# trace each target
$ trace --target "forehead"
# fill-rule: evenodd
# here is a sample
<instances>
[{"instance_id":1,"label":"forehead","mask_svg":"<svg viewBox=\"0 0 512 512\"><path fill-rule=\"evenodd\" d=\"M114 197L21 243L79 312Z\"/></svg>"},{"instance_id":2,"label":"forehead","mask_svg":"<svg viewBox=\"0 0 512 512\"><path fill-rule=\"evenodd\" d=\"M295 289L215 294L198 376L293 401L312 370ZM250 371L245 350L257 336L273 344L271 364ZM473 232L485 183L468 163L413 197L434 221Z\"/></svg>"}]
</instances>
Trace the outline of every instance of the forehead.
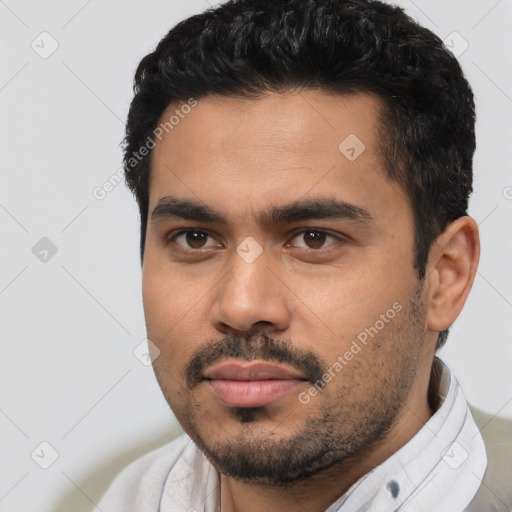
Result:
<instances>
[{"instance_id":1,"label":"forehead","mask_svg":"<svg viewBox=\"0 0 512 512\"><path fill-rule=\"evenodd\" d=\"M303 90L283 93L269 93L256 100L239 99L220 96L209 96L199 99L195 107L181 111L179 104L169 105L159 121L164 124L173 115L180 114L180 118L157 143L153 151L150 184L150 212L161 198L170 195L199 200L231 215L248 216L248 212L271 203L288 202L309 196L335 195L358 206L388 208L399 198L403 203L405 195L399 185L387 178L378 146L380 100L371 94L334 95L314 90Z\"/></svg>"}]
</instances>

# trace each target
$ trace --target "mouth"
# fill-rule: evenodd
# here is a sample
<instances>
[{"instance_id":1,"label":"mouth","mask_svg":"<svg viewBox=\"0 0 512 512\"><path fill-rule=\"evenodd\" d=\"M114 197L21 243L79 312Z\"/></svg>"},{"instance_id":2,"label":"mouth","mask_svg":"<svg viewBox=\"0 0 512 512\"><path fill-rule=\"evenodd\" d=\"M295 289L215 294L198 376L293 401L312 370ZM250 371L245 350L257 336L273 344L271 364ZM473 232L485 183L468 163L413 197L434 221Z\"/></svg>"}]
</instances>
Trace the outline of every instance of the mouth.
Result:
<instances>
[{"instance_id":1,"label":"mouth","mask_svg":"<svg viewBox=\"0 0 512 512\"><path fill-rule=\"evenodd\" d=\"M301 373L296 370L269 363L257 361L230 360L207 369L203 375L203 379L207 384L212 392L223 404L233 407L260 407L268 405L288 394L298 387L304 384L307 380Z\"/></svg>"}]
</instances>

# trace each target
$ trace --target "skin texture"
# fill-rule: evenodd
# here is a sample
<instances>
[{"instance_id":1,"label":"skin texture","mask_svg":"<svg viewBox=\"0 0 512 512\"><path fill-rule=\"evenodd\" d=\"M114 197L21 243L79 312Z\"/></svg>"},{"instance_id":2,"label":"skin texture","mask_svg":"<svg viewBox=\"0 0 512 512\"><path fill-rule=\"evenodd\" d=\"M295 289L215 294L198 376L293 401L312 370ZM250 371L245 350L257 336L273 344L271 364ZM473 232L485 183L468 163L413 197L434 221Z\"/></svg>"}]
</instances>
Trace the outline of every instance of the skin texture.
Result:
<instances>
[{"instance_id":1,"label":"skin texture","mask_svg":"<svg viewBox=\"0 0 512 512\"><path fill-rule=\"evenodd\" d=\"M377 148L379 100L369 94L330 95L320 91L306 90L272 93L253 101L214 96L199 99L197 106L155 146L152 157L149 216L143 271L143 295L148 337L161 351L153 364L161 389L179 422L222 475L220 494L222 512L296 510L299 503L305 511L325 510L359 478L403 446L432 415L426 395L438 332L450 326L461 310L473 282L479 255L478 232L474 220L466 216L450 224L432 246L425 280L419 282L414 265L414 233L412 207L400 185L387 178ZM304 377L292 390L269 405L251 409L226 405L213 393L209 382L201 378L203 370L227 359L271 361ZM327 198L341 199L370 213L366 220L309 218L269 224L259 222L262 211L295 201ZM151 214L157 206L171 196L204 204L227 219L228 225ZM351 133L365 144L365 150L352 162L337 147ZM300 399L329 367L334 377L306 403ZM263 252L249 264L237 251L237 247L244 247L251 236ZM380 327L357 352L352 343L371 326ZM354 354L337 372L332 365L349 350ZM176 234L183 229L197 230L194 235ZM162 118L177 108L172 104Z\"/></svg>"}]
</instances>

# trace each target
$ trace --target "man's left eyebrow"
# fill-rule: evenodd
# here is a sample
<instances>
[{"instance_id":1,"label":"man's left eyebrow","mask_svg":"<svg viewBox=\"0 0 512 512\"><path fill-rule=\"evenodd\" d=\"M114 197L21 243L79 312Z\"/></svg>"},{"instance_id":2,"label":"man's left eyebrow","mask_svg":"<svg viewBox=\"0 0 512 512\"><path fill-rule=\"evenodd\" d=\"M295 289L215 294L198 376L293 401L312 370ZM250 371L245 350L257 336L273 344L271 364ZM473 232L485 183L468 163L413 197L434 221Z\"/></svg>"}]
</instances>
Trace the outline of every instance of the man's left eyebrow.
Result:
<instances>
[{"instance_id":1,"label":"man's left eyebrow","mask_svg":"<svg viewBox=\"0 0 512 512\"><path fill-rule=\"evenodd\" d=\"M368 223L372 221L373 217L370 212L366 209L337 198L323 197L323 198L300 200L284 205L271 207L263 213L260 219L261 224L268 226L284 223L317 219L323 219L346 220L362 223Z\"/></svg>"},{"instance_id":2,"label":"man's left eyebrow","mask_svg":"<svg viewBox=\"0 0 512 512\"><path fill-rule=\"evenodd\" d=\"M372 221L373 217L367 209L336 198L323 198L299 200L283 205L275 205L270 207L261 214L258 220L260 225L268 227L276 225L316 219L347 220L365 224ZM167 219L179 219L207 223L216 223L228 227L230 223L223 214L204 204L196 201L169 196L160 199L151 214L152 221Z\"/></svg>"}]
</instances>

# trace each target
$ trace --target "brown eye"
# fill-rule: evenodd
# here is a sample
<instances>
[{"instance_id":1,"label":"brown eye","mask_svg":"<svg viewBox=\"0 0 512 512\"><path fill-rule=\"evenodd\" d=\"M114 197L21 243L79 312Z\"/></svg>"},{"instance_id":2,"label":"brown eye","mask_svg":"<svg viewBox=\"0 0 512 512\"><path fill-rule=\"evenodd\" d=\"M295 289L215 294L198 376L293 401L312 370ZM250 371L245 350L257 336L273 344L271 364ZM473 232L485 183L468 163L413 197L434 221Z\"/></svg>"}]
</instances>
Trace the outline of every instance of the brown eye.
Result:
<instances>
[{"instance_id":1,"label":"brown eye","mask_svg":"<svg viewBox=\"0 0 512 512\"><path fill-rule=\"evenodd\" d=\"M314 248L319 248L323 246L327 237L326 233L321 232L317 231L308 231L303 234L304 240L309 247Z\"/></svg>"},{"instance_id":2,"label":"brown eye","mask_svg":"<svg viewBox=\"0 0 512 512\"><path fill-rule=\"evenodd\" d=\"M206 245L208 238L211 238L209 234L205 232L194 230L184 230L175 235L171 240L175 242L180 246L186 249L201 249L209 247L216 246L215 240L213 245Z\"/></svg>"},{"instance_id":3,"label":"brown eye","mask_svg":"<svg viewBox=\"0 0 512 512\"><path fill-rule=\"evenodd\" d=\"M188 232L185 236L186 242L193 248L202 248L205 243L208 236L204 233L196 232Z\"/></svg>"},{"instance_id":4,"label":"brown eye","mask_svg":"<svg viewBox=\"0 0 512 512\"><path fill-rule=\"evenodd\" d=\"M321 249L327 246L324 245L329 238L335 241L339 240L333 235L321 230L311 229L307 229L309 230L304 230L296 235L293 240L297 240L302 243L293 244L294 246L309 249Z\"/></svg>"}]
</instances>

